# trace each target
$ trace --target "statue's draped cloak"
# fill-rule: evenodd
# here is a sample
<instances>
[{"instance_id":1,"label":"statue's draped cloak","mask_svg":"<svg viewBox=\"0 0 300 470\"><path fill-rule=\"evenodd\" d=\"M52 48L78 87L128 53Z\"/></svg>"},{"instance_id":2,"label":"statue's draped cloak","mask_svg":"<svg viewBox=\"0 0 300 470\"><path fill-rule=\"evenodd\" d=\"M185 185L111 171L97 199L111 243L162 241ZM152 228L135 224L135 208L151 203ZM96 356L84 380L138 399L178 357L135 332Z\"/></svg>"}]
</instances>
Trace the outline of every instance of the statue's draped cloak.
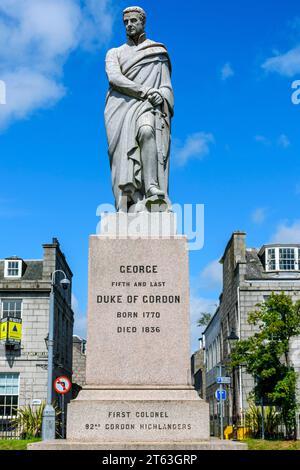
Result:
<instances>
[{"instance_id":1,"label":"statue's draped cloak","mask_svg":"<svg viewBox=\"0 0 300 470\"><path fill-rule=\"evenodd\" d=\"M117 205L122 191L133 193L140 190L143 186L141 171L141 157L137 139L139 128L145 121L144 117L153 110L153 105L145 98L149 88L157 88L165 100L161 110L166 114L162 138L163 142L163 151L165 159L168 158L170 143L170 124L173 113L174 101L171 80L171 66L168 54L164 45L147 39L137 46L126 44L119 48L108 51L106 58L106 70L110 86L106 101L105 114L106 129L109 146L109 155L111 168L113 189Z\"/></svg>"}]
</instances>

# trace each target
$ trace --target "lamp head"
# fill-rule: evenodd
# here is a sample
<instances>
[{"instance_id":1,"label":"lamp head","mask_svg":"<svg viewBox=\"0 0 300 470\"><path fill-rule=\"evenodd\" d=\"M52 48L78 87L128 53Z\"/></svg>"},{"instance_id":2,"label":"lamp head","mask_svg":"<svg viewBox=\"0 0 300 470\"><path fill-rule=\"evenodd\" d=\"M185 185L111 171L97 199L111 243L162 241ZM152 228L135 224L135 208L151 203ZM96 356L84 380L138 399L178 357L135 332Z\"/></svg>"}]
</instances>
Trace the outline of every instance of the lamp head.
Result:
<instances>
[{"instance_id":1,"label":"lamp head","mask_svg":"<svg viewBox=\"0 0 300 470\"><path fill-rule=\"evenodd\" d=\"M234 330L233 329L227 339L231 342L232 341L238 341L239 339L239 338L236 334Z\"/></svg>"},{"instance_id":2,"label":"lamp head","mask_svg":"<svg viewBox=\"0 0 300 470\"><path fill-rule=\"evenodd\" d=\"M60 283L64 290L67 290L70 285L70 281L66 278L65 278L61 280Z\"/></svg>"}]
</instances>

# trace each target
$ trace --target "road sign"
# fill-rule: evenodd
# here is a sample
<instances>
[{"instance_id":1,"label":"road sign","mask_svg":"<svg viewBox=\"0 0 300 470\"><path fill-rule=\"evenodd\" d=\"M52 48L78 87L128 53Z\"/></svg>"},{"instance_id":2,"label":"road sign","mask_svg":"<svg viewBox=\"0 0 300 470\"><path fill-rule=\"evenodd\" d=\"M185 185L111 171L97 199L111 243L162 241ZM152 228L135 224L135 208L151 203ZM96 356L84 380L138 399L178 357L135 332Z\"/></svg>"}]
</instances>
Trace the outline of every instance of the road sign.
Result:
<instances>
[{"instance_id":1,"label":"road sign","mask_svg":"<svg viewBox=\"0 0 300 470\"><path fill-rule=\"evenodd\" d=\"M225 401L227 397L226 390L222 390L218 389L215 393L215 398L216 396L217 401Z\"/></svg>"},{"instance_id":2,"label":"road sign","mask_svg":"<svg viewBox=\"0 0 300 470\"><path fill-rule=\"evenodd\" d=\"M61 377L57 377L54 382L54 388L58 394L65 394L69 392L71 388L71 382L69 378L65 376L59 376Z\"/></svg>"},{"instance_id":3,"label":"road sign","mask_svg":"<svg viewBox=\"0 0 300 470\"><path fill-rule=\"evenodd\" d=\"M22 323L20 319L10 319L8 327L8 340L17 341L21 341L22 335Z\"/></svg>"},{"instance_id":4,"label":"road sign","mask_svg":"<svg viewBox=\"0 0 300 470\"><path fill-rule=\"evenodd\" d=\"M7 343L20 343L22 338L22 320L16 318L6 317L1 320L0 325L0 339L1 341L5 341Z\"/></svg>"},{"instance_id":5,"label":"road sign","mask_svg":"<svg viewBox=\"0 0 300 470\"><path fill-rule=\"evenodd\" d=\"M7 319L2 319L0 325L0 340L2 341L6 341L7 339L7 335L8 327L7 329L8 324Z\"/></svg>"},{"instance_id":6,"label":"road sign","mask_svg":"<svg viewBox=\"0 0 300 470\"><path fill-rule=\"evenodd\" d=\"M231 377L217 377L216 383L217 382L219 384L230 384L231 382Z\"/></svg>"}]
</instances>

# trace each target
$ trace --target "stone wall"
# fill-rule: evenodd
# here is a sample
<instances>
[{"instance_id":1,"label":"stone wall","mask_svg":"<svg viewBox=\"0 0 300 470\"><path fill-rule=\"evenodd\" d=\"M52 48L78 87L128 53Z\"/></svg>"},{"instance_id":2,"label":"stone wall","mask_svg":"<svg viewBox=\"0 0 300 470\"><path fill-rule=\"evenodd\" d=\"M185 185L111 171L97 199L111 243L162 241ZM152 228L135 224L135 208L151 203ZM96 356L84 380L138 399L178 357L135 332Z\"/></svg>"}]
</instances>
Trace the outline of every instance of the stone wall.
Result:
<instances>
[{"instance_id":1,"label":"stone wall","mask_svg":"<svg viewBox=\"0 0 300 470\"><path fill-rule=\"evenodd\" d=\"M248 314L254 310L257 304L262 303L273 293L284 292L292 297L293 301L300 300L300 278L296 272L288 274L279 272L271 274L266 272L258 256L257 249L246 249L246 234L242 232L235 232L228 243L221 261L223 265L223 291L220 297L220 305L214 317L219 317L219 325L221 337L221 360L226 373L230 352L230 346L227 338L233 330L239 338L244 339L256 333L256 328L248 323ZM249 393L253 390L254 384L253 378L242 369L235 369L235 393L237 410L238 414L247 409L248 405ZM299 374L298 383L298 398L300 402L300 336L291 340L290 351L290 358L296 370ZM217 370L208 370L206 374L207 386L207 398L214 403L214 391L218 387L213 385L213 380ZM206 352L216 334L216 320L213 319L205 332ZM229 398L225 404L225 417L227 421L232 415L232 388L227 387ZM214 408L213 403L210 408Z\"/></svg>"},{"instance_id":2,"label":"stone wall","mask_svg":"<svg viewBox=\"0 0 300 470\"><path fill-rule=\"evenodd\" d=\"M85 345L86 341L81 338L77 336L73 336L73 374L72 378L73 384L76 384L81 387L85 384L86 374L86 362Z\"/></svg>"},{"instance_id":3,"label":"stone wall","mask_svg":"<svg viewBox=\"0 0 300 470\"><path fill-rule=\"evenodd\" d=\"M49 330L49 298L51 286L51 271L63 267L67 275L71 278L72 274L60 249L56 238L52 244L44 245L44 254L42 274L41 279L12 279L4 279L0 284L0 309L2 299L22 299L22 334L21 349L17 351L8 350L4 344L0 344L0 372L18 373L20 378L19 387L19 406L32 404L33 400L45 401L47 393L47 369L48 353L45 340ZM72 351L73 313L71 307L71 288L67 291L63 291L61 287L57 287L55 291L55 312L60 312L66 323L65 334L61 334L61 326L56 315L55 330L55 350L54 358L55 368L53 372L54 377L67 374L71 378L72 368ZM28 267L33 261L27 260L26 263ZM66 398L66 403L71 395ZM0 310L0 317L3 316Z\"/></svg>"}]
</instances>

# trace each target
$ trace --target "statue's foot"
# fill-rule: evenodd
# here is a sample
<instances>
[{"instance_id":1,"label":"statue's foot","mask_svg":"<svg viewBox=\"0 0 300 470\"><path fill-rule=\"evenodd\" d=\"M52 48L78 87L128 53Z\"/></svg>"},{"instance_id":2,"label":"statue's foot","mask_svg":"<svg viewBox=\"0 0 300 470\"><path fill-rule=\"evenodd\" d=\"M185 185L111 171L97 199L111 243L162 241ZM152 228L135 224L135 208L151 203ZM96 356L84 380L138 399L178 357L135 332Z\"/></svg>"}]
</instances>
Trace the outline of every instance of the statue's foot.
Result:
<instances>
[{"instance_id":1,"label":"statue's foot","mask_svg":"<svg viewBox=\"0 0 300 470\"><path fill-rule=\"evenodd\" d=\"M164 197L165 195L164 191L160 190L159 188L155 186L151 186L148 191L147 190L146 197L149 198L155 196L160 197Z\"/></svg>"}]
</instances>

